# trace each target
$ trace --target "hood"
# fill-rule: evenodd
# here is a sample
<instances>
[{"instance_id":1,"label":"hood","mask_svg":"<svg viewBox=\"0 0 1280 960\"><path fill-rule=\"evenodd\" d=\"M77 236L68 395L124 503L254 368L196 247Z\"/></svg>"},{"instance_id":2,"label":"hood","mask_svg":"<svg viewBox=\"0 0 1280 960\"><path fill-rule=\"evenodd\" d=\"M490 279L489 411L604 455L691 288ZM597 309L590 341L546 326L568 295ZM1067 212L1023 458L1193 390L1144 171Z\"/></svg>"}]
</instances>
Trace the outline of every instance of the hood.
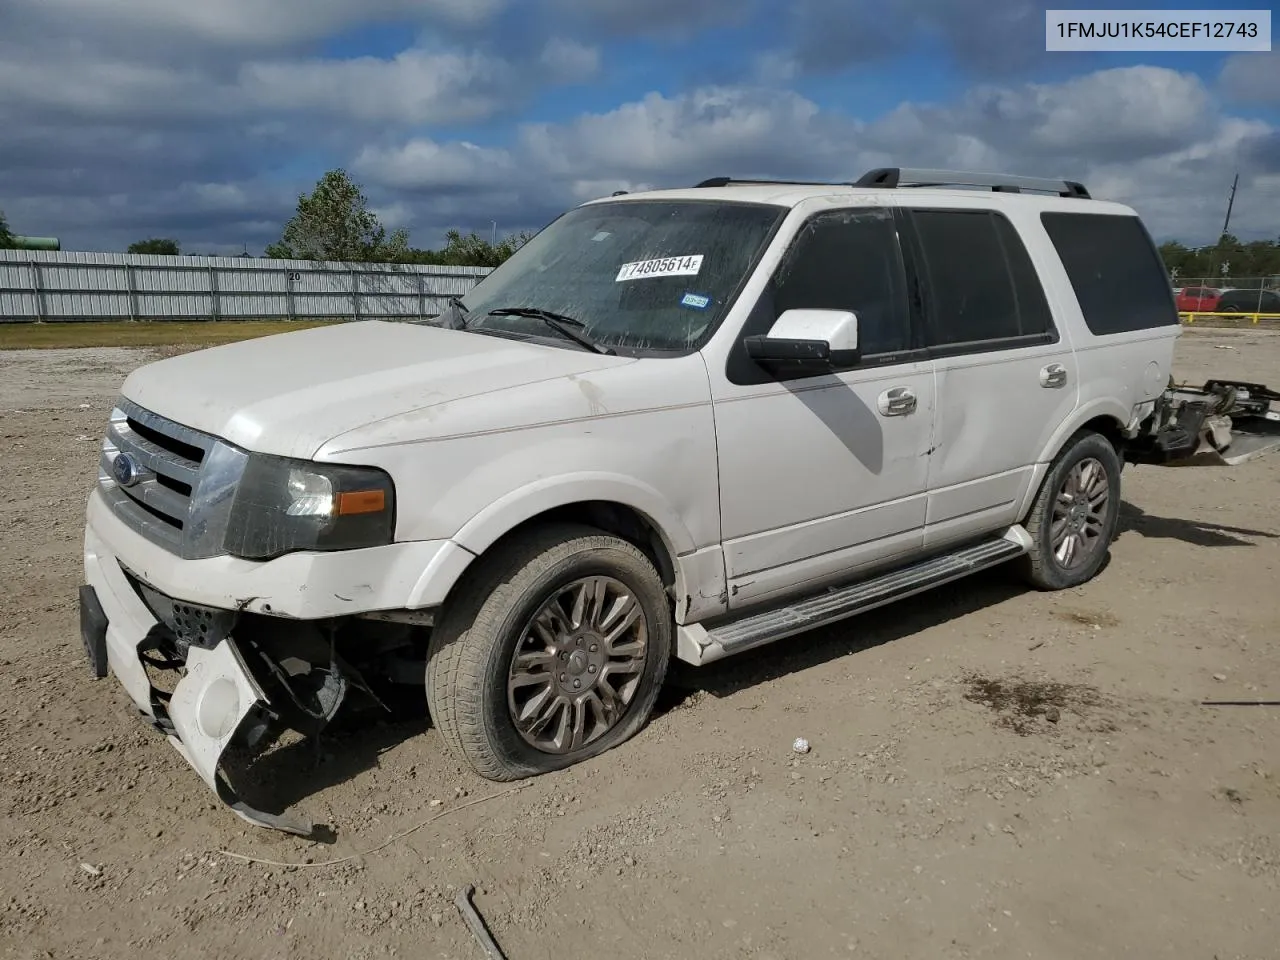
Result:
<instances>
[{"instance_id":1,"label":"hood","mask_svg":"<svg viewBox=\"0 0 1280 960\"><path fill-rule=\"evenodd\" d=\"M310 459L327 440L359 427L440 404L546 380L632 363L632 359L401 322L361 321L258 338L165 359L134 370L121 389L126 398L165 417L256 452Z\"/></svg>"}]
</instances>

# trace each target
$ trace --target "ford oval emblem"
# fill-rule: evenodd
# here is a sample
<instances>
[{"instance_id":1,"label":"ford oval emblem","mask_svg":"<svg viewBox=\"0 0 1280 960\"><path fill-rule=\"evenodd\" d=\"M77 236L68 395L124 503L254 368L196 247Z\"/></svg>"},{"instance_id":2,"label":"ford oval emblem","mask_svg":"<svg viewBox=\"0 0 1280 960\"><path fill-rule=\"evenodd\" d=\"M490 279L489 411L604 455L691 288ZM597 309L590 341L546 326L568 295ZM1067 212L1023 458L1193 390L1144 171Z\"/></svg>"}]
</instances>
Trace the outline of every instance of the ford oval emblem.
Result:
<instances>
[{"instance_id":1,"label":"ford oval emblem","mask_svg":"<svg viewBox=\"0 0 1280 960\"><path fill-rule=\"evenodd\" d=\"M139 467L129 455L120 452L115 458L112 468L113 477L120 486L129 487L137 483L139 479Z\"/></svg>"}]
</instances>

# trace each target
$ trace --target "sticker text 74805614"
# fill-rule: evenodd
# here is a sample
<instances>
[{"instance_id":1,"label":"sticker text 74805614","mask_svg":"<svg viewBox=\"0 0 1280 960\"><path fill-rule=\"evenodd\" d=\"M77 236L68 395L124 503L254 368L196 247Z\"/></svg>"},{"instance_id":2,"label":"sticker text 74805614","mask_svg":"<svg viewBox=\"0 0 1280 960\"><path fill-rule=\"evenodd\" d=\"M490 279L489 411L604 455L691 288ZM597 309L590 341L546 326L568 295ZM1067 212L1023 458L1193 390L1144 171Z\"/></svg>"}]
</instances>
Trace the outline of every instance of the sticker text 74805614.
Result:
<instances>
[{"instance_id":1,"label":"sticker text 74805614","mask_svg":"<svg viewBox=\"0 0 1280 960\"><path fill-rule=\"evenodd\" d=\"M700 271L704 256L700 254L683 256L660 258L622 264L614 282L657 277L682 276L696 276Z\"/></svg>"}]
</instances>

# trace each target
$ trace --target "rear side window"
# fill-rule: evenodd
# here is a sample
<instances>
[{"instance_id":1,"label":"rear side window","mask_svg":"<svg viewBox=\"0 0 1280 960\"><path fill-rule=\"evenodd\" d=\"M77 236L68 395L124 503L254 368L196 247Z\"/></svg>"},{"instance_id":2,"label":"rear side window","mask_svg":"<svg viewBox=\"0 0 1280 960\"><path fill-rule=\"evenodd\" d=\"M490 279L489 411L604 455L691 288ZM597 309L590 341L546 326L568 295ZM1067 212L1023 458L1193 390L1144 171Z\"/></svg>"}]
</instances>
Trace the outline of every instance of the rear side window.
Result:
<instances>
[{"instance_id":1,"label":"rear side window","mask_svg":"<svg viewBox=\"0 0 1280 960\"><path fill-rule=\"evenodd\" d=\"M1041 214L1041 220L1064 265L1089 330L1095 335L1108 335L1179 324L1176 306L1163 263L1146 229L1136 216L1103 214L1047 212ZM1197 290L1190 295L1202 296L1205 291Z\"/></svg>"},{"instance_id":2,"label":"rear side window","mask_svg":"<svg viewBox=\"0 0 1280 960\"><path fill-rule=\"evenodd\" d=\"M1019 235L1006 218L990 210L913 210L910 215L915 225L929 282L931 308L928 312L928 346L948 346L1054 335L1050 311L1040 280Z\"/></svg>"}]
</instances>

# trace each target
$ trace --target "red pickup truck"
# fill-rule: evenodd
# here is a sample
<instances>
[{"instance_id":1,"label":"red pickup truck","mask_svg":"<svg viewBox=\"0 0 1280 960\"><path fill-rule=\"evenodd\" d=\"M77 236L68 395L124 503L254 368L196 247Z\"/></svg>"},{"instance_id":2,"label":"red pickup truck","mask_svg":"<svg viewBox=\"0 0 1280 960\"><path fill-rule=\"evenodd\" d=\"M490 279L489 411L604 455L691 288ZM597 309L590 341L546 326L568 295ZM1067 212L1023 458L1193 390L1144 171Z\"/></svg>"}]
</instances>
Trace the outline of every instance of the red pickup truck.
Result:
<instances>
[{"instance_id":1,"label":"red pickup truck","mask_svg":"<svg viewBox=\"0 0 1280 960\"><path fill-rule=\"evenodd\" d=\"M1178 291L1175 300L1177 310L1181 313L1215 312L1223 291L1215 288L1194 286L1185 287Z\"/></svg>"}]
</instances>

